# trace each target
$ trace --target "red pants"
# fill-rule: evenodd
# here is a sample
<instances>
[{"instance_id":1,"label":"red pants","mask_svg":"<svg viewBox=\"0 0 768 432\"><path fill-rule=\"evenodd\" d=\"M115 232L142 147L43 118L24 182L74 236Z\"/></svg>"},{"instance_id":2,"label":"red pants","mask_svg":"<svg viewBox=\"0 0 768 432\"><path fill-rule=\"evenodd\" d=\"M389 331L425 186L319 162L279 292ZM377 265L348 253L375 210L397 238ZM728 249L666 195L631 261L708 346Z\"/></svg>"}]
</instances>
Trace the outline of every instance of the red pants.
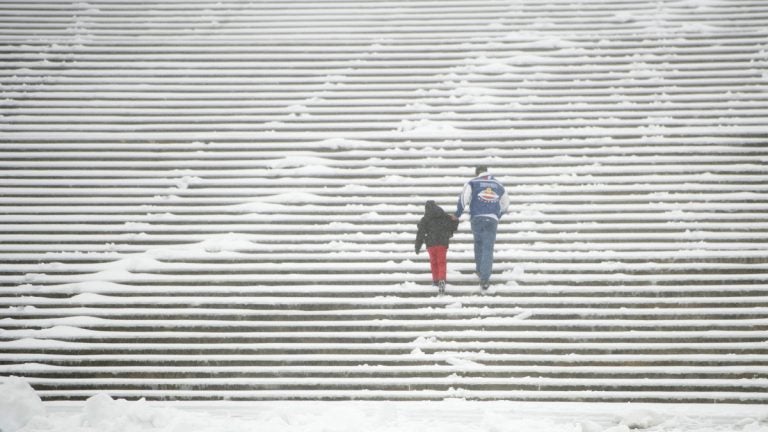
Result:
<instances>
[{"instance_id":1,"label":"red pants","mask_svg":"<svg viewBox=\"0 0 768 432\"><path fill-rule=\"evenodd\" d=\"M433 282L446 279L446 273L447 261L446 259L448 247L441 245L429 247L427 249L429 254L431 270Z\"/></svg>"}]
</instances>

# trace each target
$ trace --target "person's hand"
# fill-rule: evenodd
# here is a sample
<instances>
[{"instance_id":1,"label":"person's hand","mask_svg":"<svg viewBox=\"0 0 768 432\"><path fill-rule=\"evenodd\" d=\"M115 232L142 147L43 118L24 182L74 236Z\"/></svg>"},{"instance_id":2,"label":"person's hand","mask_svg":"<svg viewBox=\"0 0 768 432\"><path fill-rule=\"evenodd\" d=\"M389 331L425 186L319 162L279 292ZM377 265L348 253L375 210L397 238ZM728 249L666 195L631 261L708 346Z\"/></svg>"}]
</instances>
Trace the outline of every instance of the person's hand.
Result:
<instances>
[{"instance_id":1,"label":"person's hand","mask_svg":"<svg viewBox=\"0 0 768 432\"><path fill-rule=\"evenodd\" d=\"M455 215L451 214L453 215L450 215L450 217L453 221L457 221L458 219Z\"/></svg>"}]
</instances>

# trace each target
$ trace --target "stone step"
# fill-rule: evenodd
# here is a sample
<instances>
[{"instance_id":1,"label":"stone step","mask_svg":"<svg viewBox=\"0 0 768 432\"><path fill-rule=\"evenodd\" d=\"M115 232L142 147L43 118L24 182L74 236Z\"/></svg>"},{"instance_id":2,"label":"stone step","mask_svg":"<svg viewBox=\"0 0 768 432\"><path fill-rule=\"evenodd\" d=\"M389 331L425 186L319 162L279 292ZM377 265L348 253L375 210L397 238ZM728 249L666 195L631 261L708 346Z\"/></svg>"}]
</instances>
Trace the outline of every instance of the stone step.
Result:
<instances>
[{"instance_id":1,"label":"stone step","mask_svg":"<svg viewBox=\"0 0 768 432\"><path fill-rule=\"evenodd\" d=\"M528 377L534 372L539 379L566 379L571 380L586 379L596 372L541 372L535 369L516 372L496 372L492 366L480 372L465 371L458 368L445 367L440 371L411 370L407 367L397 368L377 365L368 369L362 368L352 368L347 371L330 370L326 372L316 370L304 372L299 371L294 373L272 372L255 373L251 372L237 373L216 372L208 373L181 373L165 372L158 374L137 372L133 373L120 372L123 379L140 380L179 379L194 380L219 379L230 378L236 383L242 380L253 382L259 380L268 381L277 378L311 380L317 379L372 378L390 377L404 380L422 378L444 379L453 374L460 373L462 377L471 378L511 379ZM713 376L720 376L724 379L735 380L765 380L768 375L764 374L723 372L712 374L702 374L694 372L685 374L643 373L599 372L607 379L643 379L649 381L648 385L653 386L652 380L674 379L695 381L713 379ZM114 373L88 371L84 373L63 373L59 372L43 373L29 373L29 378L34 381L41 380L73 381L79 379L86 382L92 379L106 379L114 377ZM210 388L210 385L199 384L198 387ZM51 386L47 388L61 388L66 386ZM85 387L72 385L66 387L79 388Z\"/></svg>"},{"instance_id":2,"label":"stone step","mask_svg":"<svg viewBox=\"0 0 768 432\"><path fill-rule=\"evenodd\" d=\"M153 390L112 392L117 398L131 398L142 397L147 400L160 401L176 400L181 401L204 401L217 400L240 401L272 401L276 400L295 401L341 401L358 400L381 401L437 401L459 397L467 400L490 401L552 401L595 402L669 403L673 401L684 403L714 403L764 404L764 398L757 396L753 393L727 392L684 392L650 391L643 392L621 391L546 391L542 390L526 391L469 391L452 387L445 391L434 391L430 390L382 391L365 390L361 391L298 391L294 390L282 391L249 391L197 392L180 390L174 391L157 391ZM72 401L81 401L98 394L97 390L86 391L50 390L37 392L43 400Z\"/></svg>"},{"instance_id":3,"label":"stone step","mask_svg":"<svg viewBox=\"0 0 768 432\"><path fill-rule=\"evenodd\" d=\"M219 341L208 343L187 344L183 342L169 343L150 343L140 342L122 343L96 342L79 342L32 339L1 342L5 353L0 358L4 361L24 358L31 361L47 361L72 362L81 361L86 363L115 360L115 364L143 362L153 359L167 359L169 366L179 362L195 360L204 357L212 362L242 359L256 354L260 355L303 354L307 355L328 354L381 354L385 355L410 353L417 347L424 352L457 351L461 352L470 351L494 354L596 354L621 354L625 355L642 354L728 354L741 352L745 354L765 354L765 344L759 340L751 342L713 342L707 341L635 344L631 342L597 342L585 343L580 341L560 342L503 342L490 340L482 341L443 341L433 338L422 338L406 342L362 342L358 343L340 342L311 343L291 342L242 344Z\"/></svg>"},{"instance_id":4,"label":"stone step","mask_svg":"<svg viewBox=\"0 0 768 432\"><path fill-rule=\"evenodd\" d=\"M761 342L767 334L765 330L688 330L662 331L630 329L607 331L591 329L587 331L555 330L536 331L532 330L519 331L513 330L462 330L388 331L361 332L357 331L336 332L332 331L312 332L270 332L266 331L237 333L217 331L205 332L172 331L136 332L126 331L88 330L74 329L64 326L43 329L9 330L0 335L0 341L9 341L20 338L53 338L73 342L130 344L177 344L181 342L189 344L210 344L225 339L227 343L245 344L262 343L408 343L420 337L434 337L441 340L460 341L480 341L546 343L571 343L577 341L583 343L675 343L701 341L709 343L738 342L746 343Z\"/></svg>"},{"instance_id":5,"label":"stone step","mask_svg":"<svg viewBox=\"0 0 768 432\"><path fill-rule=\"evenodd\" d=\"M401 367L405 370L440 370L446 367L458 368L470 365L468 371L481 372L478 367L487 366L493 371L500 371L579 372L584 373L598 369L613 373L638 373L683 374L696 372L704 374L727 373L765 373L764 355L744 354L737 358L732 353L720 354L685 353L676 355L648 354L641 355L621 354L593 355L572 353L535 355L530 354L490 353L474 348L470 351L441 350L431 349L418 341L411 344L413 348L389 355L379 353L367 355L345 352L328 354L316 353L298 354L294 352L272 354L242 355L212 355L209 359L222 367L204 370L206 357L195 355L166 354L136 355L129 349L123 359L117 350L107 355L85 356L83 366L72 363L73 356L20 354L19 357L33 360L29 365L14 365L4 361L3 371L12 371L27 367L32 371L41 373L91 370L101 372L109 372L108 368L90 365L111 360L126 365L114 370L126 372L152 372L152 365L160 366L158 371L211 373L215 371L232 373L251 372L269 372L270 365L283 363L286 367L276 369L270 372L297 372L314 370L328 372L333 370L324 366L351 364L351 369L366 369L365 364L389 364ZM180 363L197 363L196 367L187 367ZM60 364L69 366L54 366Z\"/></svg>"},{"instance_id":6,"label":"stone step","mask_svg":"<svg viewBox=\"0 0 768 432\"><path fill-rule=\"evenodd\" d=\"M415 378L411 379L398 377L393 379L373 378L323 378L315 377L311 380L301 379L262 378L255 380L242 378L226 383L226 378L205 380L199 379L115 379L97 379L83 380L28 378L29 382L41 392L66 389L73 393L82 389L97 389L107 386L118 395L124 390L184 390L191 392L225 392L271 390L291 391L314 390L332 391L337 390L356 390L410 391L431 390L446 391L457 386L469 392L476 391L579 391L601 392L625 388L638 393L658 391L679 392L704 392L708 391L754 393L755 398L764 401L765 384L761 385L735 382L729 385L720 380L715 380L710 384L705 380L696 380L689 384L681 380L663 380L641 379L634 382L630 379L585 379L581 382L575 378L560 380L553 378L480 378L460 377Z\"/></svg>"},{"instance_id":7,"label":"stone step","mask_svg":"<svg viewBox=\"0 0 768 432\"><path fill-rule=\"evenodd\" d=\"M134 315L124 314L123 318L129 318L137 322L137 327L145 327L143 321L165 321L172 324L176 321L185 328L184 321L190 320L197 321L210 320L214 318L218 321L229 321L234 323L228 329L237 330L236 322L247 321L250 328L257 323L281 320L305 320L313 322L326 321L331 325L343 316L348 320L352 318L363 323L375 320L419 321L428 316L432 319L439 317L443 319L466 317L471 315L448 311L443 313L433 313L418 315L418 309L412 314L385 311L372 311L367 314L355 314L351 317L338 311L328 314L306 314L271 316L263 316L251 314L237 314L229 315L202 313L190 313L177 316L170 316L166 314L135 313ZM652 323L670 320L669 314L660 314L648 312L644 315L634 314L624 316L613 314L602 315L598 309L589 315L558 313L536 313L532 316L536 322L570 320L574 322L604 320ZM685 316L673 318L681 321L700 320L709 320L720 323L730 321L737 325L745 321L764 317L766 313L765 308L746 308L741 312L702 313L697 314L685 309ZM73 314L47 313L43 309L33 314L27 313L21 316L12 313L6 314L16 322L6 321L7 329L18 327L38 327L27 322L31 321L48 320L74 316ZM502 311L491 310L475 317L491 318L511 315ZM88 315L92 317L103 317L99 312ZM109 315L109 319L117 319L113 315ZM517 314L523 313L517 310Z\"/></svg>"}]
</instances>

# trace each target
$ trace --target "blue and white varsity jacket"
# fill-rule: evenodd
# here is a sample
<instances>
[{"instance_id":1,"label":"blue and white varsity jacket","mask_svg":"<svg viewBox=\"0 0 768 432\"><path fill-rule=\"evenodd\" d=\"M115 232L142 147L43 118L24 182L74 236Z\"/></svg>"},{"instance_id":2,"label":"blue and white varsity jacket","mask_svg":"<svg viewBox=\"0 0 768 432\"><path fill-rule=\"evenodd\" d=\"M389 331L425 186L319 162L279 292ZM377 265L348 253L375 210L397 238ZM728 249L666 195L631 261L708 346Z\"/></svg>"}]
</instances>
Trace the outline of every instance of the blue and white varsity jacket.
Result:
<instances>
[{"instance_id":1,"label":"blue and white varsity jacket","mask_svg":"<svg viewBox=\"0 0 768 432\"><path fill-rule=\"evenodd\" d=\"M456 213L455 214L457 218L462 215L467 205L469 205L471 219L478 216L489 217L499 220L506 211L509 205L509 198L504 186L500 183L491 175L487 173L484 173L466 183L462 192L459 197Z\"/></svg>"}]
</instances>

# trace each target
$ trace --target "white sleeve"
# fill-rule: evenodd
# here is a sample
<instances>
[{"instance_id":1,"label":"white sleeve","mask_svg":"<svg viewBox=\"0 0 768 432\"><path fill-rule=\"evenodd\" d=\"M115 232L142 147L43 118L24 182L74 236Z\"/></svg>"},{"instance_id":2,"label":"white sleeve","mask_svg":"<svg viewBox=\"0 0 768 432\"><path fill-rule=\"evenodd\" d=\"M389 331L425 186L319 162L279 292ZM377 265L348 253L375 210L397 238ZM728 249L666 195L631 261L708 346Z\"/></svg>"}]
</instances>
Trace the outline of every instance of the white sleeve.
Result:
<instances>
[{"instance_id":1,"label":"white sleeve","mask_svg":"<svg viewBox=\"0 0 768 432\"><path fill-rule=\"evenodd\" d=\"M466 183L459 197L457 208L455 215L459 217L462 215L466 206L470 204L472 198L471 193L472 189L469 183Z\"/></svg>"},{"instance_id":2,"label":"white sleeve","mask_svg":"<svg viewBox=\"0 0 768 432\"><path fill-rule=\"evenodd\" d=\"M472 198L472 188L469 183L467 183L464 188L462 192L462 202L465 208L466 208L466 206L470 205Z\"/></svg>"},{"instance_id":3,"label":"white sleeve","mask_svg":"<svg viewBox=\"0 0 768 432\"><path fill-rule=\"evenodd\" d=\"M510 203L509 198L509 196L506 190L506 188L500 200L500 211L501 215L500 216L507 212Z\"/></svg>"}]
</instances>

